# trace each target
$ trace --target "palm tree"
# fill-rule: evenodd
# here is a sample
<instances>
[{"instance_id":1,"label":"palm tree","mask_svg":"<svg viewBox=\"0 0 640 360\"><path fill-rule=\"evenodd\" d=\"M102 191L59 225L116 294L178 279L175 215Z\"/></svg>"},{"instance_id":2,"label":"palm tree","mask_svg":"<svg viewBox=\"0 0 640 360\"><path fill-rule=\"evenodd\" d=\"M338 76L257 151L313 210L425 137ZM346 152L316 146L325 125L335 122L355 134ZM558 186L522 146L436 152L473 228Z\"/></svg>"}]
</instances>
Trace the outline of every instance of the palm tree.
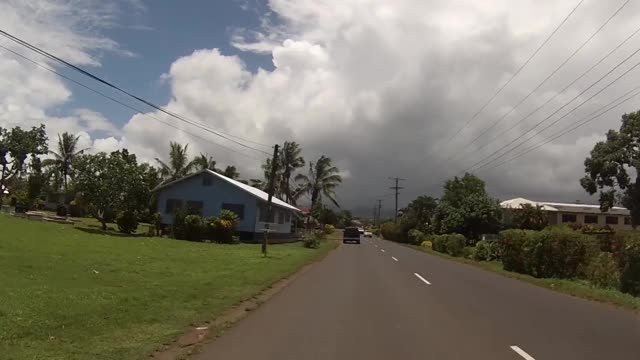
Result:
<instances>
[{"instance_id":1,"label":"palm tree","mask_svg":"<svg viewBox=\"0 0 640 360\"><path fill-rule=\"evenodd\" d=\"M305 161L301 154L301 149L299 144L295 142L285 142L280 152L279 164L281 172L279 192L283 195L285 201L289 203L293 202L293 190L291 187L290 181L294 171L299 168L304 167Z\"/></svg>"},{"instance_id":2,"label":"palm tree","mask_svg":"<svg viewBox=\"0 0 640 360\"><path fill-rule=\"evenodd\" d=\"M326 196L335 206L340 207L335 198L335 189L341 184L342 180L338 168L332 165L330 158L323 155L315 163L309 162L309 171L308 176L302 174L298 174L295 179L301 182L301 186L300 191L305 192L311 195L311 208L313 209L322 204L322 197Z\"/></svg>"},{"instance_id":3,"label":"palm tree","mask_svg":"<svg viewBox=\"0 0 640 360\"><path fill-rule=\"evenodd\" d=\"M223 175L232 179L237 179L240 175L237 171L235 166L228 166L220 173Z\"/></svg>"},{"instance_id":4,"label":"palm tree","mask_svg":"<svg viewBox=\"0 0 640 360\"><path fill-rule=\"evenodd\" d=\"M200 153L200 155L195 158L191 161L191 165L197 170L203 170L208 169L213 171L217 171L216 168L216 161L211 157L202 153Z\"/></svg>"},{"instance_id":5,"label":"palm tree","mask_svg":"<svg viewBox=\"0 0 640 360\"><path fill-rule=\"evenodd\" d=\"M75 136L69 132L58 134L57 152L53 151L49 151L54 157L53 161L47 161L42 165L54 167L58 173L63 187L64 193L66 194L68 187L68 178L73 177L73 162L75 158L83 153L86 149L77 150L77 144L80 136Z\"/></svg>"},{"instance_id":6,"label":"palm tree","mask_svg":"<svg viewBox=\"0 0 640 360\"><path fill-rule=\"evenodd\" d=\"M194 165L193 163L188 161L188 144L183 146L176 142L170 142L169 164L165 163L158 158L154 159L160 164L160 173L165 183L179 179L189 174Z\"/></svg>"},{"instance_id":7,"label":"palm tree","mask_svg":"<svg viewBox=\"0 0 640 360\"><path fill-rule=\"evenodd\" d=\"M249 179L249 185L253 187L261 190L265 190L265 184L263 180L261 179Z\"/></svg>"}]
</instances>

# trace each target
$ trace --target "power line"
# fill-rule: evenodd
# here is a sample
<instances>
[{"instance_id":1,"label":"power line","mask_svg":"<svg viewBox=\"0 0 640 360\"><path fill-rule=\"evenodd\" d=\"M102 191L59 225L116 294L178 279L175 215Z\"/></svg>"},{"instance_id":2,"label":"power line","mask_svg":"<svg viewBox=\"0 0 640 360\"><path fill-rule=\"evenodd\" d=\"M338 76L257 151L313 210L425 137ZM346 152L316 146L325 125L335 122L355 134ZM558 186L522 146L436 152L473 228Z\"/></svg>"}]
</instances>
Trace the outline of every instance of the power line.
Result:
<instances>
[{"instance_id":1,"label":"power line","mask_svg":"<svg viewBox=\"0 0 640 360\"><path fill-rule=\"evenodd\" d=\"M396 223L397 223L398 213L398 202L399 190L404 189L404 188L399 186L399 182L402 181L406 181L406 179L404 179L397 177L392 177L388 178L395 181L395 186L389 188L395 190L395 209L394 218Z\"/></svg>"},{"instance_id":2,"label":"power line","mask_svg":"<svg viewBox=\"0 0 640 360\"><path fill-rule=\"evenodd\" d=\"M595 37L629 2L631 0L627 0L590 36L568 57L560 64L542 81L522 99L508 111L495 121L487 128L472 140L467 146L474 144L481 137L491 130L509 115L515 111L517 107L523 103L541 87L563 67ZM556 94L527 117L536 112L569 88L597 66L623 45L640 31L640 27L630 35L607 54L594 64L581 75L575 79L560 92ZM450 160L465 152L468 147L464 147L465 150L461 151L450 157L446 160ZM504 132L503 132L492 138L485 146L489 144ZM523 118L514 125L516 125L527 118ZM509 130L513 128L512 126Z\"/></svg>"},{"instance_id":3,"label":"power line","mask_svg":"<svg viewBox=\"0 0 640 360\"><path fill-rule=\"evenodd\" d=\"M640 86L638 86L619 97L603 107L607 107L621 98L635 91L637 92L618 103L610 107L599 114L588 117L580 122L576 122L564 128L560 133L541 142L529 147L522 152L495 165L484 169L486 170L490 170L501 166L507 163L523 156L549 143L554 140L563 136L590 122L599 118L605 114L616 108L637 96L640 95ZM603 109L601 108L589 115L591 115Z\"/></svg>"},{"instance_id":4,"label":"power line","mask_svg":"<svg viewBox=\"0 0 640 360\"><path fill-rule=\"evenodd\" d=\"M523 143L517 145L497 157L477 168L477 170L488 165L505 156L510 151L512 151L520 146L530 139L534 137L541 132L552 126L574 111L581 107L584 104L592 99L638 66L640 65L640 62L638 62L615 79L571 110L563 115L541 130L536 133L530 138L526 139ZM615 69L614 68L593 84L546 118L539 122L533 127L527 130L527 131L493 153L477 162L464 171L470 171L479 164L526 135L567 105L572 102L594 85L600 81ZM640 51L640 48L631 55L616 66L616 68L638 52Z\"/></svg>"},{"instance_id":5,"label":"power line","mask_svg":"<svg viewBox=\"0 0 640 360\"><path fill-rule=\"evenodd\" d=\"M267 155L272 155L264 151L255 148L233 139L232 137L239 138L210 128L202 124L175 113L167 110L151 102L129 92L105 80L54 55L8 33L0 29L0 34L8 39L44 56L50 59L60 63L92 79L97 81L122 93L149 106L170 116L218 136L246 148L263 153ZM242 139L243 141L250 142L264 146L270 147L271 146L255 142L246 139Z\"/></svg>"},{"instance_id":6,"label":"power line","mask_svg":"<svg viewBox=\"0 0 640 360\"><path fill-rule=\"evenodd\" d=\"M461 127L448 139L447 143L449 143L463 130L497 97L507 85L509 85L512 81L530 62L558 31L574 13L583 2L585 0L580 0L577 4L564 18L539 46L519 68L512 75L480 108L474 114L471 118L467 120L465 124Z\"/></svg>"},{"instance_id":7,"label":"power line","mask_svg":"<svg viewBox=\"0 0 640 360\"><path fill-rule=\"evenodd\" d=\"M66 80L71 82L107 99L131 110L135 113L155 120L165 125L183 132L191 136L220 147L230 152L238 154L248 158L260 161L263 160L238 151L195 134L187 131L168 122L162 120L147 113L142 110L121 101L109 95L88 86L55 70L33 60L0 44L0 48L1 48L44 70L48 71Z\"/></svg>"}]
</instances>

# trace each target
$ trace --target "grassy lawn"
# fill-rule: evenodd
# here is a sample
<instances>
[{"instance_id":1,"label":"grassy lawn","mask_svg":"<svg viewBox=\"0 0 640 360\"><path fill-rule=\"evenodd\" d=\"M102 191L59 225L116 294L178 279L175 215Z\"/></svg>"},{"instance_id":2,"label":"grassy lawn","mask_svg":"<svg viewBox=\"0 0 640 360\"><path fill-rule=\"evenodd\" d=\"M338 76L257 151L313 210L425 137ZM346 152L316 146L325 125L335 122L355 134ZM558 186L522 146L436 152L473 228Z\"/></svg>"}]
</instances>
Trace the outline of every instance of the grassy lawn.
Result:
<instances>
[{"instance_id":1,"label":"grassy lawn","mask_svg":"<svg viewBox=\"0 0 640 360\"><path fill-rule=\"evenodd\" d=\"M294 272L305 264L319 258L337 245L326 241L319 250L304 249L299 243L271 246L267 258L260 257L260 245L216 245L157 238L111 236L88 233L68 225L52 224L13 218L6 215L0 215L0 335L0 359L140 359L161 344L180 336L189 327L214 318L235 303L253 296L272 283Z\"/></svg>"},{"instance_id":2,"label":"grassy lawn","mask_svg":"<svg viewBox=\"0 0 640 360\"><path fill-rule=\"evenodd\" d=\"M432 249L411 245L406 245L412 248L437 256L462 263L477 267L485 270L494 272L504 276L521 280L543 287L578 297L611 304L640 313L640 298L611 289L605 289L594 286L583 280L574 280L543 278L536 278L532 276L504 270L501 263L496 261L492 262L481 262L459 257L453 257L447 254L434 251Z\"/></svg>"}]
</instances>

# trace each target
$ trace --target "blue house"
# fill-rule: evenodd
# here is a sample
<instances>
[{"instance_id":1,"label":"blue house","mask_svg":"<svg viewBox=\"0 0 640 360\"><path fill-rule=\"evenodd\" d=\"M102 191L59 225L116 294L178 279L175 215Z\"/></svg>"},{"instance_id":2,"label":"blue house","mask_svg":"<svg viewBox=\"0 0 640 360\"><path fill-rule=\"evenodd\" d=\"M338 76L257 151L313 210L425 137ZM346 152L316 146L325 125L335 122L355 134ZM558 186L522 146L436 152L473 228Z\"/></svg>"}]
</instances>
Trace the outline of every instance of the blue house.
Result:
<instances>
[{"instance_id":1,"label":"blue house","mask_svg":"<svg viewBox=\"0 0 640 360\"><path fill-rule=\"evenodd\" d=\"M294 238L295 229L294 225L296 216L301 210L275 197L272 198L272 211L271 218L267 220L267 205L268 193L227 177L210 170L203 170L198 172L158 187L153 190L157 193L158 205L158 210L161 214L163 224L169 225L173 224L175 210L179 208L190 209L198 212L205 217L218 216L223 209L230 210L237 214L240 219L237 228L241 240L251 242L261 241L268 223L270 241L276 241L283 242Z\"/></svg>"}]
</instances>

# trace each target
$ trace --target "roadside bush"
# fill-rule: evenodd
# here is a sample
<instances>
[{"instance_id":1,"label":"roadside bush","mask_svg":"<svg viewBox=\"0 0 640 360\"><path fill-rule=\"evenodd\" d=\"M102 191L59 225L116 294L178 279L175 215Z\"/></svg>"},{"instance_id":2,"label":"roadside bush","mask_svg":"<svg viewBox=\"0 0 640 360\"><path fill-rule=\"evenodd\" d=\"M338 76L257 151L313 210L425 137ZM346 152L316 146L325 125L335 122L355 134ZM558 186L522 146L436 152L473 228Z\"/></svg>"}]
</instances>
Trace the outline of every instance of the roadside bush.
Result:
<instances>
[{"instance_id":1,"label":"roadside bush","mask_svg":"<svg viewBox=\"0 0 640 360\"><path fill-rule=\"evenodd\" d=\"M495 260L499 258L498 245L496 241L482 240L476 243L476 251L474 255L474 260L479 261L491 261Z\"/></svg>"},{"instance_id":2,"label":"roadside bush","mask_svg":"<svg viewBox=\"0 0 640 360\"><path fill-rule=\"evenodd\" d=\"M137 230L138 224L137 215L135 211L131 211L127 210L128 211L123 211L119 213L116 219L116 222L118 226L119 232L127 234L132 234Z\"/></svg>"},{"instance_id":3,"label":"roadside bush","mask_svg":"<svg viewBox=\"0 0 640 360\"><path fill-rule=\"evenodd\" d=\"M585 274L590 260L599 252L599 244L596 238L583 234L568 227L558 226L539 231L506 230L502 232L499 242L499 250L504 269L529 274L536 277L574 278Z\"/></svg>"},{"instance_id":4,"label":"roadside bush","mask_svg":"<svg viewBox=\"0 0 640 360\"><path fill-rule=\"evenodd\" d=\"M401 241L402 234L401 233L401 229L399 225L392 222L387 222L383 224L382 223L380 230L381 235L384 239L399 242Z\"/></svg>"},{"instance_id":5,"label":"roadside bush","mask_svg":"<svg viewBox=\"0 0 640 360\"><path fill-rule=\"evenodd\" d=\"M432 241L428 240L426 240L422 242L420 246L423 247L431 249L433 248L433 244Z\"/></svg>"},{"instance_id":6,"label":"roadside bush","mask_svg":"<svg viewBox=\"0 0 640 360\"><path fill-rule=\"evenodd\" d=\"M526 240L534 231L512 229L514 230L506 230L501 232L498 242L498 250L501 255L504 270L517 272L521 273L525 273L525 265L524 244Z\"/></svg>"},{"instance_id":7,"label":"roadside bush","mask_svg":"<svg viewBox=\"0 0 640 360\"><path fill-rule=\"evenodd\" d=\"M432 249L435 251L445 253L447 252L446 247L447 235L433 235L431 238L432 245Z\"/></svg>"},{"instance_id":8,"label":"roadside bush","mask_svg":"<svg viewBox=\"0 0 640 360\"><path fill-rule=\"evenodd\" d=\"M334 226L330 224L326 224L324 227L323 232L324 230L324 234L329 235L333 234L334 230L335 232L335 228Z\"/></svg>"},{"instance_id":9,"label":"roadside bush","mask_svg":"<svg viewBox=\"0 0 640 360\"><path fill-rule=\"evenodd\" d=\"M621 273L621 291L631 294L635 296L640 296L640 240L636 234L628 236L625 240L624 247L622 250L622 257L621 261L623 265Z\"/></svg>"},{"instance_id":10,"label":"roadside bush","mask_svg":"<svg viewBox=\"0 0 640 360\"><path fill-rule=\"evenodd\" d=\"M462 255L463 257L467 259L474 259L476 255L477 249L476 247L472 246L466 246L463 248Z\"/></svg>"},{"instance_id":11,"label":"roadside bush","mask_svg":"<svg viewBox=\"0 0 640 360\"><path fill-rule=\"evenodd\" d=\"M309 248L316 249L320 246L321 241L324 240L325 233L321 232L315 232L316 231L313 232L307 236L305 236L302 243L305 248Z\"/></svg>"},{"instance_id":12,"label":"roadside bush","mask_svg":"<svg viewBox=\"0 0 640 360\"><path fill-rule=\"evenodd\" d=\"M419 245L424 241L425 235L424 233L417 229L410 229L408 233L408 239L409 243L416 245Z\"/></svg>"},{"instance_id":13,"label":"roadside bush","mask_svg":"<svg viewBox=\"0 0 640 360\"><path fill-rule=\"evenodd\" d=\"M139 212L138 213L137 218L139 222L144 223L152 224L153 220L153 215L154 215L149 209L145 209Z\"/></svg>"},{"instance_id":14,"label":"roadside bush","mask_svg":"<svg viewBox=\"0 0 640 360\"><path fill-rule=\"evenodd\" d=\"M540 232L533 236L532 246L527 249L532 256L527 259L531 262L530 273L537 277L575 278L583 272L593 256L597 255L598 249L597 240L592 237L570 229L566 227L551 227Z\"/></svg>"},{"instance_id":15,"label":"roadside bush","mask_svg":"<svg viewBox=\"0 0 640 360\"><path fill-rule=\"evenodd\" d=\"M611 253L604 252L600 252L593 258L591 260L586 270L586 279L595 286L606 288L619 289L621 277L617 262L616 262Z\"/></svg>"},{"instance_id":16,"label":"roadside bush","mask_svg":"<svg viewBox=\"0 0 640 360\"><path fill-rule=\"evenodd\" d=\"M446 251L449 255L457 257L462 256L464 249L466 245L466 239L463 235L459 234L450 234L446 236Z\"/></svg>"},{"instance_id":17,"label":"roadside bush","mask_svg":"<svg viewBox=\"0 0 640 360\"><path fill-rule=\"evenodd\" d=\"M191 241L200 241L204 238L205 230L204 222L202 217L198 215L187 215L184 219L184 231L185 239Z\"/></svg>"}]
</instances>

